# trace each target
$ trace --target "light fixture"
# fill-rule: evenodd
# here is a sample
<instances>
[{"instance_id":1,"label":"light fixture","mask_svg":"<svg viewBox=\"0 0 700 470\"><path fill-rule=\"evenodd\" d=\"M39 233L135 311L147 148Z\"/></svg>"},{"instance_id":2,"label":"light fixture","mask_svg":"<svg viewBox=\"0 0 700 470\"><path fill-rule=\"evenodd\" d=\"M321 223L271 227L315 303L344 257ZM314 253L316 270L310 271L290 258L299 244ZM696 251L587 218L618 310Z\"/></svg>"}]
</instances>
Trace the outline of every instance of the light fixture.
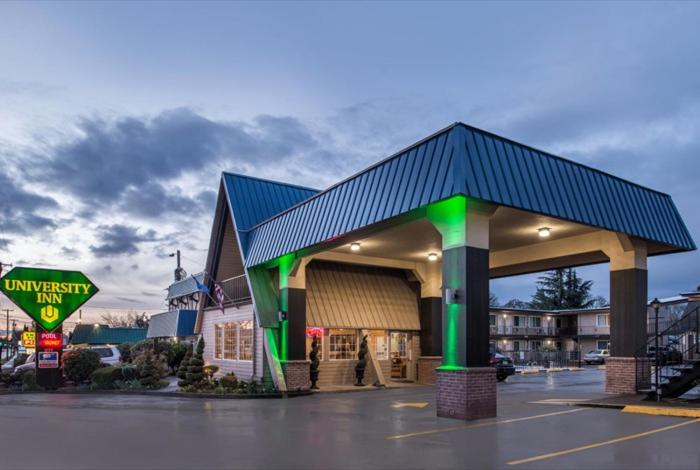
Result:
<instances>
[{"instance_id":1,"label":"light fixture","mask_svg":"<svg viewBox=\"0 0 700 470\"><path fill-rule=\"evenodd\" d=\"M539 237L544 238L546 238L550 236L551 229L548 227L541 227L543 228L539 228L538 231Z\"/></svg>"},{"instance_id":2,"label":"light fixture","mask_svg":"<svg viewBox=\"0 0 700 470\"><path fill-rule=\"evenodd\" d=\"M501 316L505 319L508 317L506 316L508 315L504 314Z\"/></svg>"},{"instance_id":3,"label":"light fixture","mask_svg":"<svg viewBox=\"0 0 700 470\"><path fill-rule=\"evenodd\" d=\"M360 251L360 243L358 242L354 242L350 244L351 251Z\"/></svg>"},{"instance_id":4,"label":"light fixture","mask_svg":"<svg viewBox=\"0 0 700 470\"><path fill-rule=\"evenodd\" d=\"M96 328L98 328L100 326L99 323L95 323L94 326Z\"/></svg>"},{"instance_id":5,"label":"light fixture","mask_svg":"<svg viewBox=\"0 0 700 470\"><path fill-rule=\"evenodd\" d=\"M429 252L427 259L432 262L438 260L438 256L436 253L432 252L430 254Z\"/></svg>"}]
</instances>

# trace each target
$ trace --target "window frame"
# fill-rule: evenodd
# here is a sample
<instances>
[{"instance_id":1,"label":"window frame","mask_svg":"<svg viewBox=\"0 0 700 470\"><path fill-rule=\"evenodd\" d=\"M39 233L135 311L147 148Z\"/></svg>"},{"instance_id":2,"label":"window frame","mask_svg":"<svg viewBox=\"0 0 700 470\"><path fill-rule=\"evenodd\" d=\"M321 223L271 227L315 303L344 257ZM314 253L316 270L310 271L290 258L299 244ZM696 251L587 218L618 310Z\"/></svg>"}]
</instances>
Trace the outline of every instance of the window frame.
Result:
<instances>
[{"instance_id":1,"label":"window frame","mask_svg":"<svg viewBox=\"0 0 700 470\"><path fill-rule=\"evenodd\" d=\"M596 327L608 327L610 326L609 319L609 314L596 314ZM604 324L601 324L600 321L601 318L605 318L605 320Z\"/></svg>"},{"instance_id":2,"label":"window frame","mask_svg":"<svg viewBox=\"0 0 700 470\"><path fill-rule=\"evenodd\" d=\"M359 336L356 329L349 329L337 328L335 329L329 329L329 361L341 361L356 360L356 355L358 351L358 344ZM352 344L352 348L346 351L334 351L334 347L340 346L338 344L334 344L333 338L341 336L354 336L354 343L346 343L348 344ZM333 331L351 331L354 333L346 333L334 334ZM333 357L339 353L343 355L347 355L350 357Z\"/></svg>"}]
</instances>

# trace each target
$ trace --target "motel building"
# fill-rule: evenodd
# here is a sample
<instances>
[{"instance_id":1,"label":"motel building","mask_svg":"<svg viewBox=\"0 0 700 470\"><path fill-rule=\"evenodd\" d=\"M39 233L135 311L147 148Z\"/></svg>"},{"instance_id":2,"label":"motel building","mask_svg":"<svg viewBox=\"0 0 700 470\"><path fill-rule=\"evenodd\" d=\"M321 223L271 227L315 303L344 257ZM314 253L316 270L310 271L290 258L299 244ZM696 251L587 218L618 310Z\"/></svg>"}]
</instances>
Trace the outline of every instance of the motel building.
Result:
<instances>
[{"instance_id":1,"label":"motel building","mask_svg":"<svg viewBox=\"0 0 700 470\"><path fill-rule=\"evenodd\" d=\"M585 340L584 352L609 343L611 356L606 362L606 389L617 392L635 392L636 353L647 341L647 257L696 249L694 243L669 195L457 122L323 191L228 173L222 175L206 267L205 283L214 295L214 279L226 294L223 312L211 299L199 303L195 330L206 342L205 361L242 378L271 381L283 392L310 387L308 356L313 335L321 341L319 388L352 383L360 340L366 335L370 346L364 384L415 381L436 383L437 415L465 419L496 416L496 370L489 366L490 350L538 349L548 341L564 352ZM563 267L608 263L610 270L610 307L600 312L518 312L489 309L489 280Z\"/></svg>"}]
</instances>

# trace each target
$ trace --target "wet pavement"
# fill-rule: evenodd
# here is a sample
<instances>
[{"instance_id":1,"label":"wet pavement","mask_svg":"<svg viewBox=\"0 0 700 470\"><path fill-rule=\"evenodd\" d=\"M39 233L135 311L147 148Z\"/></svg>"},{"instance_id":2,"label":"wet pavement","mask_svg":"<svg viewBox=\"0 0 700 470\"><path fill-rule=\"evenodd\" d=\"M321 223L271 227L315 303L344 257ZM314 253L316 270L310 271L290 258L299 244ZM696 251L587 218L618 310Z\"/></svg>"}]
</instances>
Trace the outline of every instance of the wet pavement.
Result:
<instances>
[{"instance_id":1,"label":"wet pavement","mask_svg":"<svg viewBox=\"0 0 700 470\"><path fill-rule=\"evenodd\" d=\"M283 400L227 400L111 395L0 395L0 468L54 469L75 468L97 469L128 468L161 469L226 468L575 468L652 468L677 469L700 468L700 453L696 450L700 435L700 420L622 413L617 410L575 407L574 402L603 398L603 370L589 369L585 371L510 377L506 383L499 384L499 416L495 419L467 422L435 417L434 387L417 387L383 390L366 393L328 393Z\"/></svg>"}]
</instances>

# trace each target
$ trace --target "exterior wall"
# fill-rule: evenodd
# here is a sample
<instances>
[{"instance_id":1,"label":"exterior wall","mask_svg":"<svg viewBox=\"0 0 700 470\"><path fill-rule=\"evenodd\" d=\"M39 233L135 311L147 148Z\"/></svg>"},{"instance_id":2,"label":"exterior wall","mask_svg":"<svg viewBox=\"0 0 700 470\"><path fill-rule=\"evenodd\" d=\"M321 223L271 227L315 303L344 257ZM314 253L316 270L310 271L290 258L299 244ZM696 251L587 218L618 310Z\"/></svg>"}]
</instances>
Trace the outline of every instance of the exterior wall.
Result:
<instances>
[{"instance_id":1,"label":"exterior wall","mask_svg":"<svg viewBox=\"0 0 700 470\"><path fill-rule=\"evenodd\" d=\"M212 364L219 367L219 374L235 373L241 380L262 379L262 361L264 355L262 351L263 335L263 330L256 325L254 327L253 361L240 361L214 358L214 325L230 322L237 322L249 320L254 321L254 313L252 305L245 305L240 308L230 307L225 309L225 315L218 309L204 311L201 332L205 342L204 359L205 364Z\"/></svg>"},{"instance_id":2,"label":"exterior wall","mask_svg":"<svg viewBox=\"0 0 700 470\"><path fill-rule=\"evenodd\" d=\"M431 385L436 383L437 379L437 373L436 368L440 366L442 362L442 356L425 356L423 357L419 357L417 363L417 382L421 384Z\"/></svg>"},{"instance_id":3,"label":"exterior wall","mask_svg":"<svg viewBox=\"0 0 700 470\"><path fill-rule=\"evenodd\" d=\"M597 326L597 313L582 313L578 315L578 335L610 335L610 326Z\"/></svg>"},{"instance_id":4,"label":"exterior wall","mask_svg":"<svg viewBox=\"0 0 700 470\"><path fill-rule=\"evenodd\" d=\"M638 388L645 388L650 386L651 380L651 360L646 358L620 357L611 357L606 360L606 392L620 394L635 394Z\"/></svg>"},{"instance_id":5,"label":"exterior wall","mask_svg":"<svg viewBox=\"0 0 700 470\"><path fill-rule=\"evenodd\" d=\"M437 371L437 416L459 419L477 419L495 417L497 413L496 374L495 367L478 367L461 370L449 371Z\"/></svg>"}]
</instances>

